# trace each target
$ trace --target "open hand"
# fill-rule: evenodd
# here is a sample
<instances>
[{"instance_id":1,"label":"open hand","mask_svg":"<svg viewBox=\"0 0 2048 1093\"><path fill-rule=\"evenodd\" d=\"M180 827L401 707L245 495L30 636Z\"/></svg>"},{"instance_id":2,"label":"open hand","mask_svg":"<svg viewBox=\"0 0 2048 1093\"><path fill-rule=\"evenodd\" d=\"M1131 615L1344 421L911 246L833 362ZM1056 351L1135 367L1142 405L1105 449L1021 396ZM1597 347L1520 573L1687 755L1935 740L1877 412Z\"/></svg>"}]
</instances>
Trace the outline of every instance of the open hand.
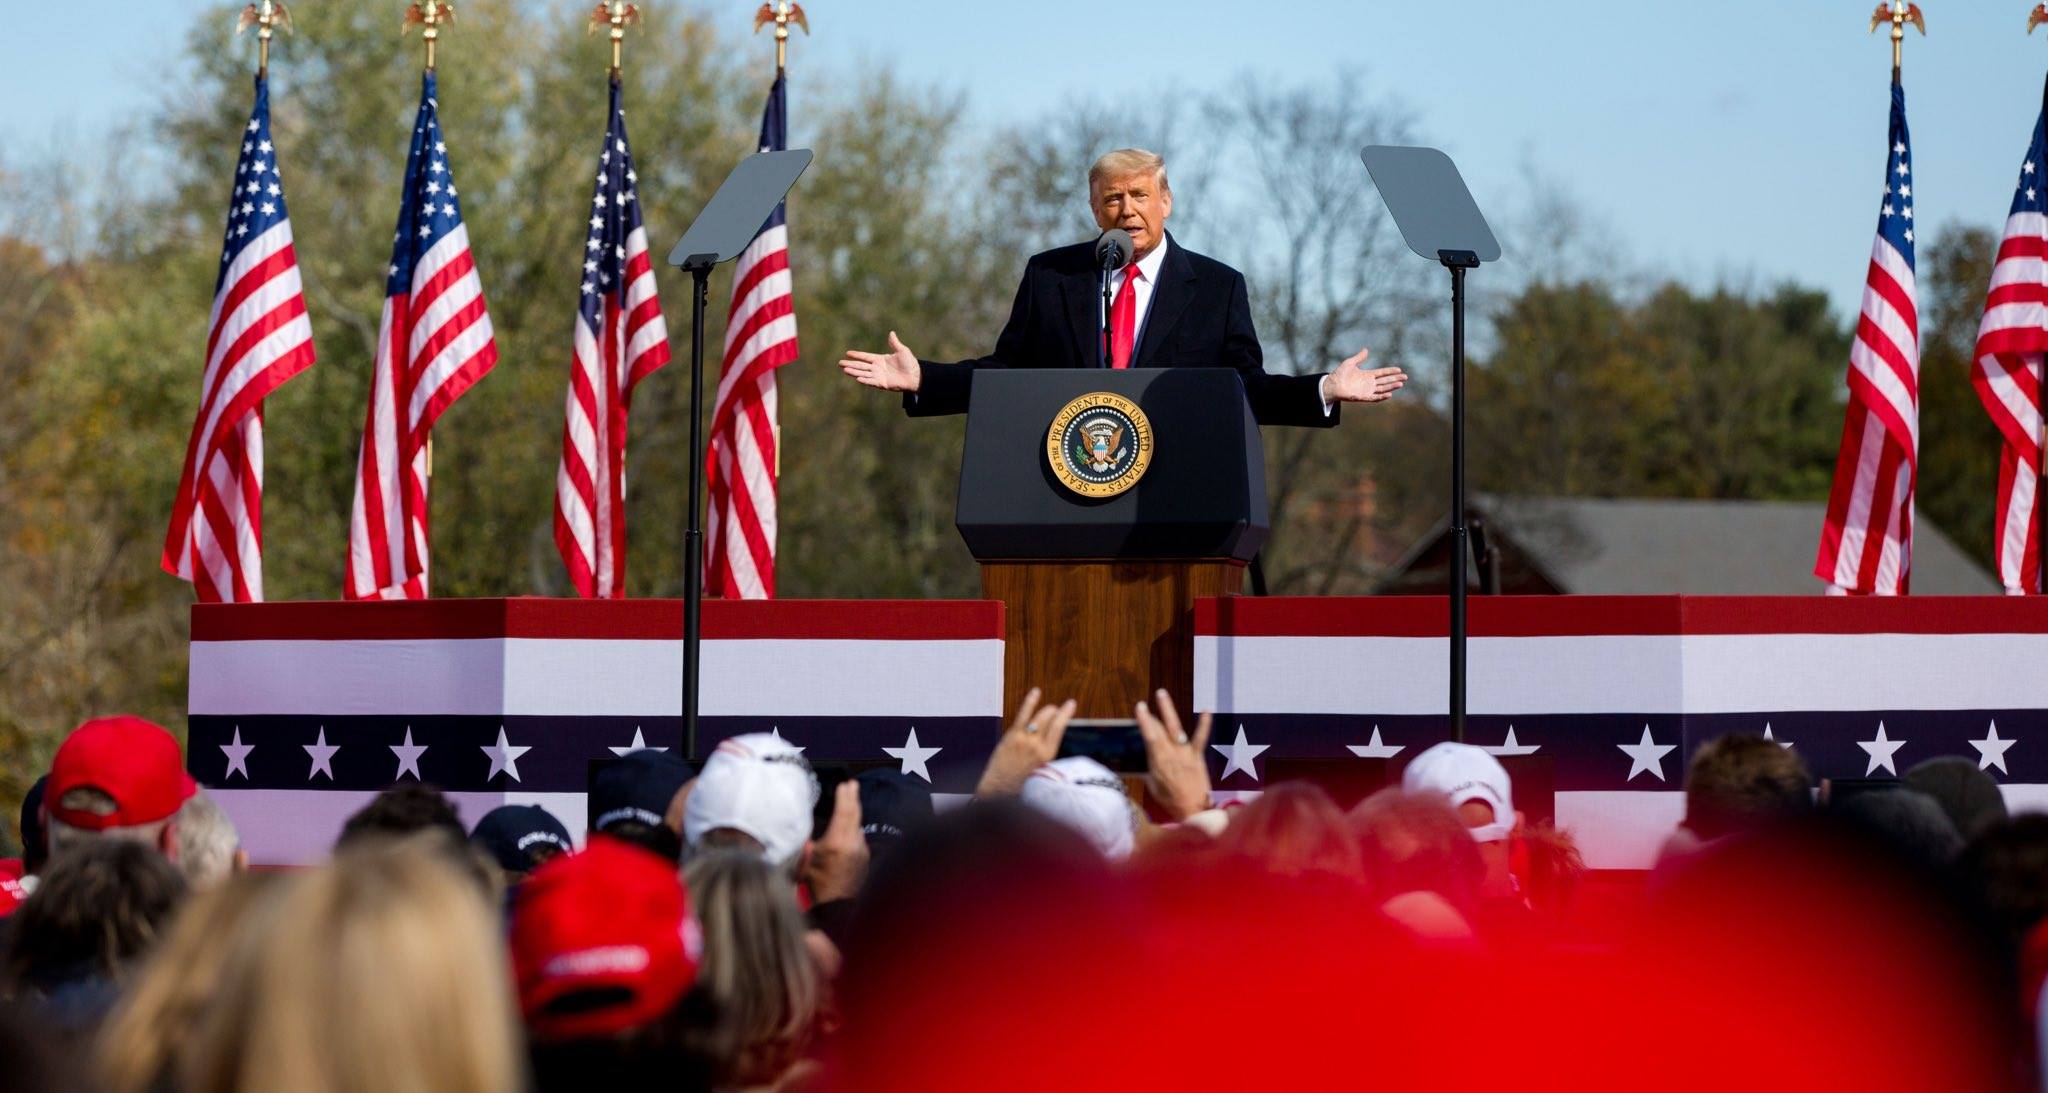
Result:
<instances>
[{"instance_id":1,"label":"open hand","mask_svg":"<svg viewBox=\"0 0 2048 1093\"><path fill-rule=\"evenodd\" d=\"M888 334L889 351L881 354L848 349L838 363L844 373L864 385L883 390L913 392L919 389L921 382L921 369L916 355L898 339L896 332L892 331Z\"/></svg>"},{"instance_id":2,"label":"open hand","mask_svg":"<svg viewBox=\"0 0 2048 1093\"><path fill-rule=\"evenodd\" d=\"M1366 368L1371 351L1367 348L1342 362L1340 366L1329 374L1323 387L1325 395L1333 402L1377 403L1385 401L1406 384L1408 377L1400 367Z\"/></svg>"},{"instance_id":3,"label":"open hand","mask_svg":"<svg viewBox=\"0 0 2048 1093\"><path fill-rule=\"evenodd\" d=\"M1184 730L1173 701L1165 689L1155 691L1156 712L1143 701L1135 706L1135 718L1148 755L1147 786L1152 797L1177 823L1210 807L1211 782L1205 758L1213 720L1211 712L1200 713L1192 737Z\"/></svg>"},{"instance_id":4,"label":"open hand","mask_svg":"<svg viewBox=\"0 0 2048 1093\"><path fill-rule=\"evenodd\" d=\"M1072 698L1057 706L1038 706L1041 690L1033 687L1027 694L991 755L976 791L977 797L1015 795L1032 773L1057 757L1064 733L1078 705Z\"/></svg>"}]
</instances>

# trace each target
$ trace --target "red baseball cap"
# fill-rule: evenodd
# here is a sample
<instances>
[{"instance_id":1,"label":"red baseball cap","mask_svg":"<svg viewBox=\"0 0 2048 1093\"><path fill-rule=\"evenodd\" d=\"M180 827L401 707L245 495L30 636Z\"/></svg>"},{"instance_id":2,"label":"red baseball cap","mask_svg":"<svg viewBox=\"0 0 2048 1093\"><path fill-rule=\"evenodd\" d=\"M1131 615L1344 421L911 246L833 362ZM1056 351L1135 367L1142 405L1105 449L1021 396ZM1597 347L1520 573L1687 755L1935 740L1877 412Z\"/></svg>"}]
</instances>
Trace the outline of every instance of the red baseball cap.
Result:
<instances>
[{"instance_id":1,"label":"red baseball cap","mask_svg":"<svg viewBox=\"0 0 2048 1093\"><path fill-rule=\"evenodd\" d=\"M117 716L86 721L65 739L54 757L45 792L44 811L47 816L75 828L95 831L153 823L171 817L196 791L196 783L185 770L177 741L167 730L147 720L130 716ZM86 809L64 808L60 802L72 789L93 788L110 796L116 804L112 812L103 815Z\"/></svg>"},{"instance_id":2,"label":"red baseball cap","mask_svg":"<svg viewBox=\"0 0 2048 1093\"><path fill-rule=\"evenodd\" d=\"M529 1030L537 1039L556 1040L611 1036L649 1024L675 1005L696 979L702 940L674 862L622 842L598 836L581 852L560 856L542 865L519 887L511 923L510 944L520 1004Z\"/></svg>"}]
</instances>

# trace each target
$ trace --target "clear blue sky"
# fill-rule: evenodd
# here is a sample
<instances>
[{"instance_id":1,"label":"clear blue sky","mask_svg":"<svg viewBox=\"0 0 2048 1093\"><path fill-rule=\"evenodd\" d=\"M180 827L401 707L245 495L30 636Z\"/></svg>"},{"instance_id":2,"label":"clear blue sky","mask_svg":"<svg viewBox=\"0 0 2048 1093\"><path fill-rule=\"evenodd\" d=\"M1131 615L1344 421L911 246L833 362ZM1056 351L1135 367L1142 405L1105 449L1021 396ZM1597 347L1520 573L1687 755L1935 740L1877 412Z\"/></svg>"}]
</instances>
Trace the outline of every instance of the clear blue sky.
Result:
<instances>
[{"instance_id":1,"label":"clear blue sky","mask_svg":"<svg viewBox=\"0 0 2048 1093\"><path fill-rule=\"evenodd\" d=\"M989 123L1030 117L1081 94L1108 93L1128 99L1135 117L1161 87L1220 87L1244 69L1283 78L1320 77L1350 63L1418 109L1425 134L1454 154L1484 204L1513 201L1527 163L1574 195L1622 245L1629 267L1766 283L1788 277L1825 288L1844 311L1855 308L1874 227L1883 164L1888 48L1863 30L1873 0L1837 3L1775 0L1582 0L1541 5L1436 2L1287 4L1208 0L1114 6L1080 0L942 4L889 0L812 0L814 38L797 42L795 66L850 72L855 65L890 65L908 80L968 91L974 116ZM1929 5L1930 37L1908 41L1907 86L1915 145L1919 221L2000 223L2048 65L2048 36L2025 35L2026 1ZM91 47L64 45L73 6L15 3L0 43L0 162L20 162L134 118L152 99L204 0L95 0ZM745 31L754 2L688 0ZM89 80L71 74L81 54L101 59ZM298 0L302 3L385 3L398 18L401 0ZM589 0L548 0L579 11Z\"/></svg>"}]
</instances>

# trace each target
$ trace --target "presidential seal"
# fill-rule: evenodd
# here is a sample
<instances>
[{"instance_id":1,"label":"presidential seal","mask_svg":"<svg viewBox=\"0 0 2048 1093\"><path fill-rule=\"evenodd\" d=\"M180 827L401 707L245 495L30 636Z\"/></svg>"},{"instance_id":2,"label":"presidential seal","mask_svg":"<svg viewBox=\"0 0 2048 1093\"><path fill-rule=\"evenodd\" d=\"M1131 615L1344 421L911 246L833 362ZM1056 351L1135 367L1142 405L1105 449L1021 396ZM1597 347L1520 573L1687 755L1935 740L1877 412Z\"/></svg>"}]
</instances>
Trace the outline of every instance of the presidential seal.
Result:
<instances>
[{"instance_id":1,"label":"presidential seal","mask_svg":"<svg viewBox=\"0 0 2048 1093\"><path fill-rule=\"evenodd\" d=\"M1061 409L1050 424L1045 451L1053 474L1070 490L1084 497L1105 498L1116 496L1132 488L1144 475L1151 459L1154 440L1149 420L1134 401L1110 392L1094 392L1077 397Z\"/></svg>"}]
</instances>

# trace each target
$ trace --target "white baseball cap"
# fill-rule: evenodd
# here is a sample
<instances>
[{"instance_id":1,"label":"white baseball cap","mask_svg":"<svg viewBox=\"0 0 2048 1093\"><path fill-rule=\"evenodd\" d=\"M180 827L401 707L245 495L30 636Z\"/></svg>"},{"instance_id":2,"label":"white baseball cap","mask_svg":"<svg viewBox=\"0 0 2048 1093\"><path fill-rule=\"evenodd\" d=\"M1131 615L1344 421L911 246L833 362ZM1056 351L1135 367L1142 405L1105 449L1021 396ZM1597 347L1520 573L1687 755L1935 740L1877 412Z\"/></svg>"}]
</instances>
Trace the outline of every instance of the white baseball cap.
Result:
<instances>
[{"instance_id":1,"label":"white baseball cap","mask_svg":"<svg viewBox=\"0 0 2048 1093\"><path fill-rule=\"evenodd\" d=\"M819 798L819 784L800 750L774 734L754 733L728 738L717 745L688 796L684 819L685 841L694 848L710 830L733 829L751 837L763 846L765 859L780 866L796 859L811 836L813 810Z\"/></svg>"},{"instance_id":2,"label":"white baseball cap","mask_svg":"<svg viewBox=\"0 0 2048 1093\"><path fill-rule=\"evenodd\" d=\"M1037 769L1023 784L1020 795L1022 802L1078 832L1107 859L1120 861L1132 852L1137 816L1118 776L1092 758L1078 756L1058 759Z\"/></svg>"},{"instance_id":3,"label":"white baseball cap","mask_svg":"<svg viewBox=\"0 0 2048 1093\"><path fill-rule=\"evenodd\" d=\"M1441 742L1422 752L1405 769L1402 781L1403 789L1409 792L1443 796L1454 810L1470 801L1482 801L1490 807L1494 818L1491 824L1469 829L1477 842L1494 842L1506 839L1516 824L1510 779L1505 769L1493 755L1476 746L1453 742Z\"/></svg>"}]
</instances>

